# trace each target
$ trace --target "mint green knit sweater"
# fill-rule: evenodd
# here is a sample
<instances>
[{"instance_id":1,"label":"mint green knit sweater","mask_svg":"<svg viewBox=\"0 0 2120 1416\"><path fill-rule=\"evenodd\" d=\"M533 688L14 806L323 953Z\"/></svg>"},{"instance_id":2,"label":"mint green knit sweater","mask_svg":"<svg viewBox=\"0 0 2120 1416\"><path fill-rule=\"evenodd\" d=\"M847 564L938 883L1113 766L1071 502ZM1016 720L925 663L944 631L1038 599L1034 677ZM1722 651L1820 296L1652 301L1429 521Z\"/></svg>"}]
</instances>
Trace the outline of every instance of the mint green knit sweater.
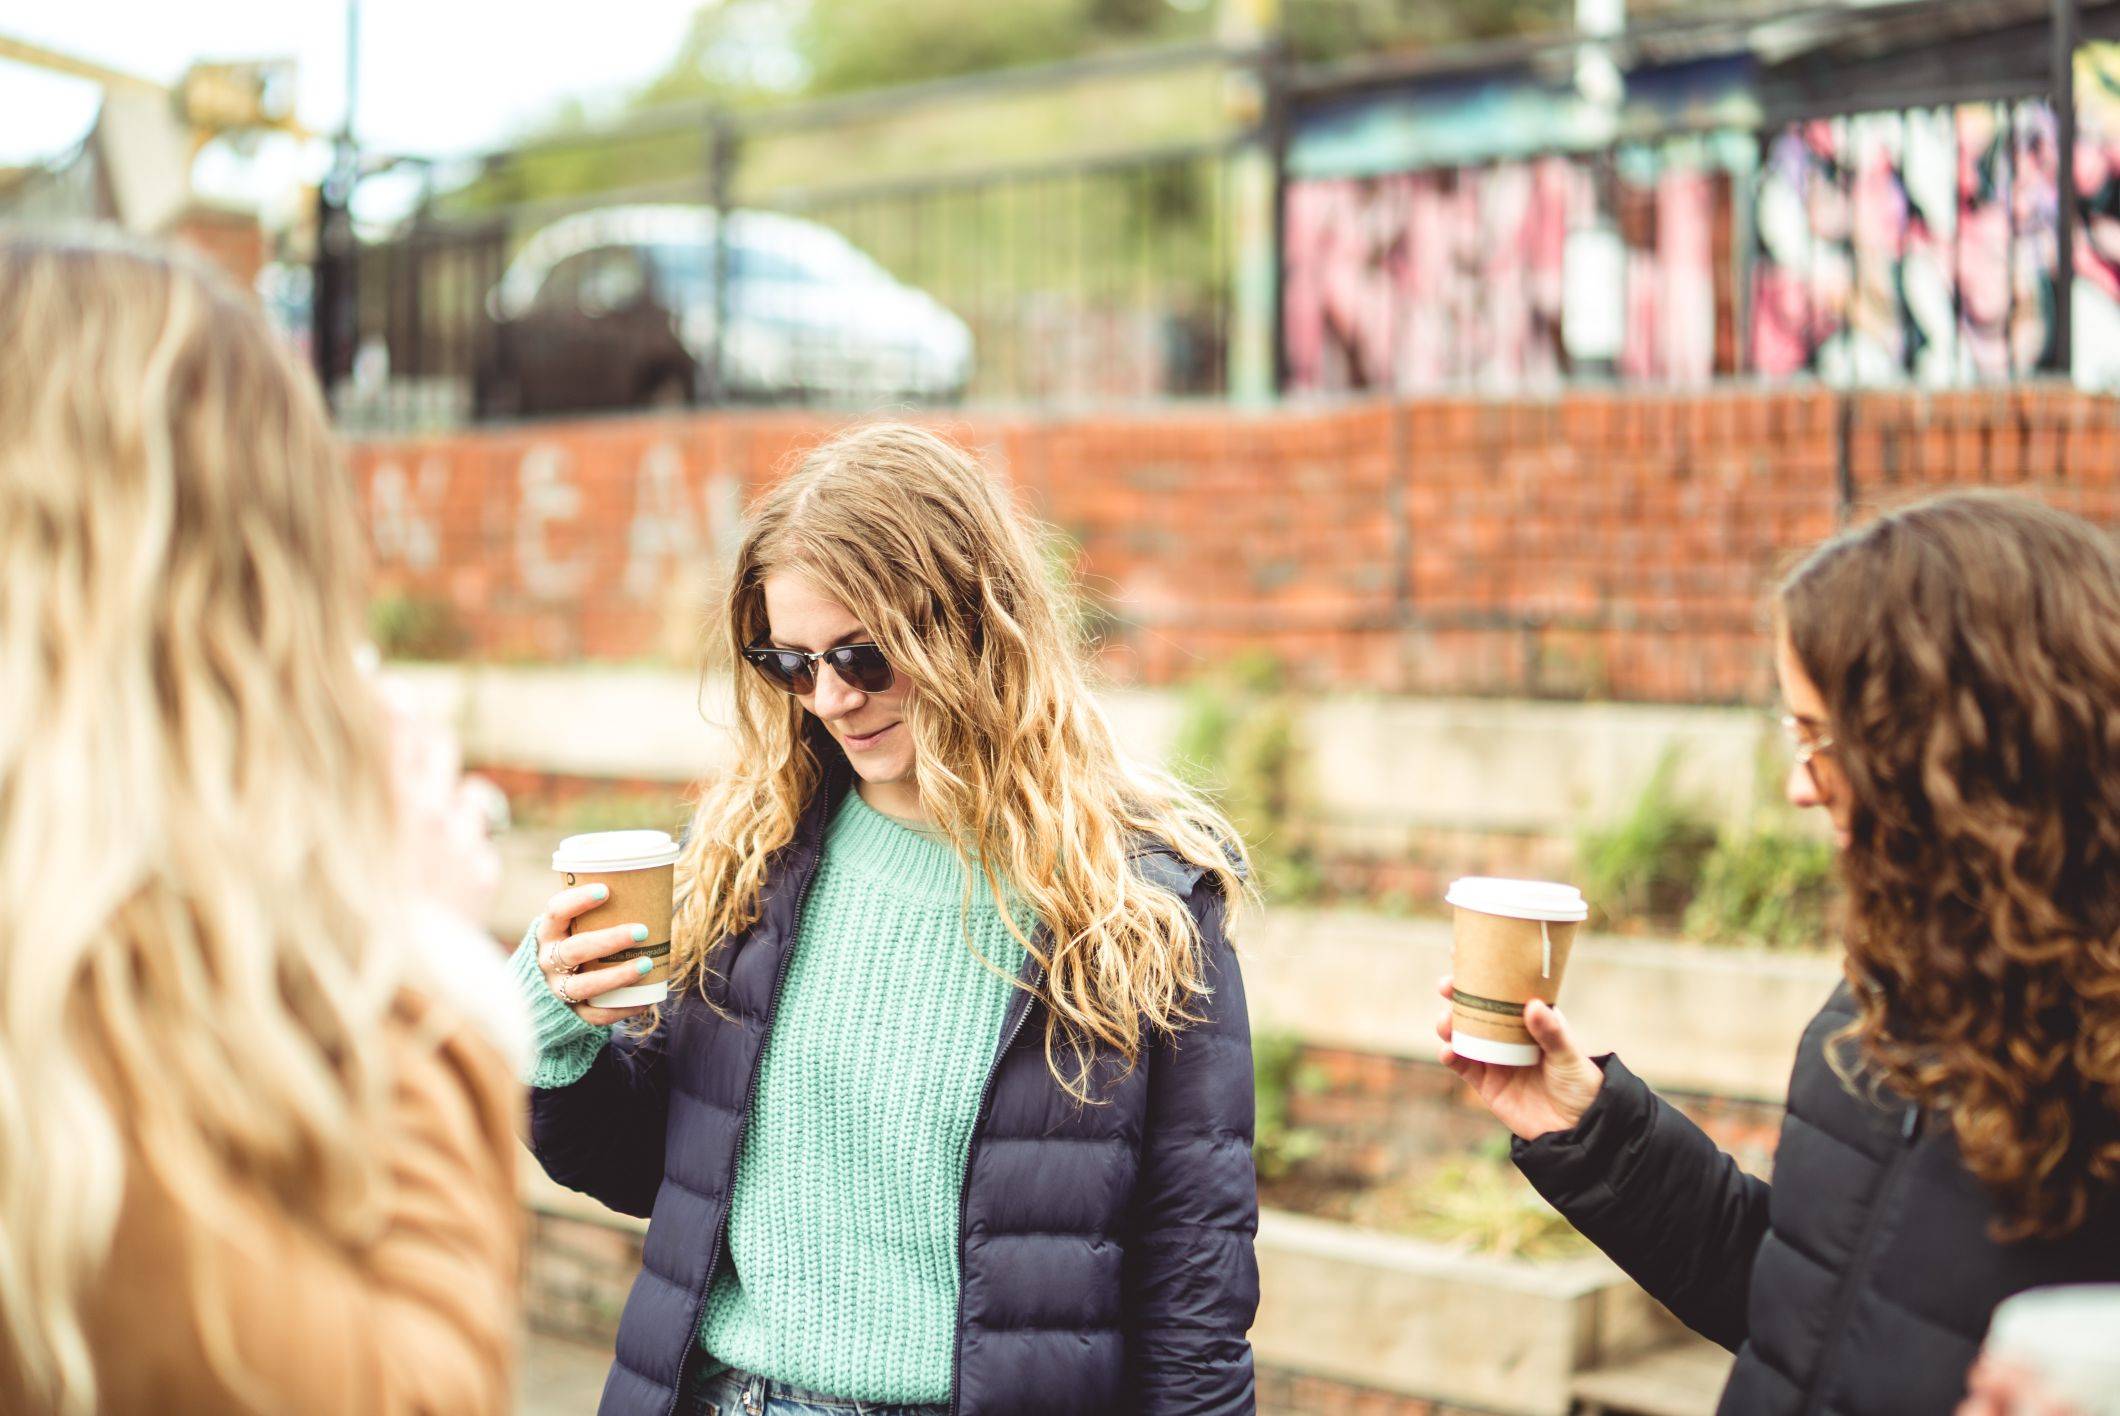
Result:
<instances>
[{"instance_id":1,"label":"mint green knit sweater","mask_svg":"<svg viewBox=\"0 0 2120 1416\"><path fill-rule=\"evenodd\" d=\"M737 1172L729 1225L729 1253L709 1296L700 1338L714 1358L763 1375L851 1399L906 1405L949 1399L958 1291L958 1228L963 1172L981 1090L1023 954L982 883L968 917L962 908L964 873L950 848L875 812L852 793L830 826L764 1056ZM542 1087L566 1085L585 1072L609 1034L582 1023L545 987L528 943L515 960L538 1027L539 1053L528 1081Z\"/></svg>"}]
</instances>

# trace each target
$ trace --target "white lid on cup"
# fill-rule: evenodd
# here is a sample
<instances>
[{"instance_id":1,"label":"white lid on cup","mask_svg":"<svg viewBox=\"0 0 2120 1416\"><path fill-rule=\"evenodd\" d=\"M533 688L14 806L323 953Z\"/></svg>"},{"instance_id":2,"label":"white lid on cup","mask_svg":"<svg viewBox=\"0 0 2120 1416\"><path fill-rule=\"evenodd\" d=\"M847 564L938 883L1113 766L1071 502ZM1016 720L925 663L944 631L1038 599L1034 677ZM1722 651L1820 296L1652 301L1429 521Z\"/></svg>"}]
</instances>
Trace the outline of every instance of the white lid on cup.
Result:
<instances>
[{"instance_id":1,"label":"white lid on cup","mask_svg":"<svg viewBox=\"0 0 2120 1416\"><path fill-rule=\"evenodd\" d=\"M552 868L559 872L597 873L649 868L672 864L679 858L680 848L668 832L660 830L618 830L575 835L565 838L553 855Z\"/></svg>"},{"instance_id":2,"label":"white lid on cup","mask_svg":"<svg viewBox=\"0 0 2120 1416\"><path fill-rule=\"evenodd\" d=\"M2087 1416L2100 1416L2120 1409L2120 1351L2116 1351L2112 1339L2120 1330L2120 1284L2076 1284L2043 1287L2023 1291L2004 1300L1994 1311L1985 1347L1990 1355L2036 1369L2061 1396L2081 1406Z\"/></svg>"},{"instance_id":3,"label":"white lid on cup","mask_svg":"<svg viewBox=\"0 0 2120 1416\"><path fill-rule=\"evenodd\" d=\"M1555 922L1581 922L1587 918L1588 908L1580 890L1573 886L1559 883L1490 877L1463 877L1452 883L1446 895L1446 904L1500 917Z\"/></svg>"}]
</instances>

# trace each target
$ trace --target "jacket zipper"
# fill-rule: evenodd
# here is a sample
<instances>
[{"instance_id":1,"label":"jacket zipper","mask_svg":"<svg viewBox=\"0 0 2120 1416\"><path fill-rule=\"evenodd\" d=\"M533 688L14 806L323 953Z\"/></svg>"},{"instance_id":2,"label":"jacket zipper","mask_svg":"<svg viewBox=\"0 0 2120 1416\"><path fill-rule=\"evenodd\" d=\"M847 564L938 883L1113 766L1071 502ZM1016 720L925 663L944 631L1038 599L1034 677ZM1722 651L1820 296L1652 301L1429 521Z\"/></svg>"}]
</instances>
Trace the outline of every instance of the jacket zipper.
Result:
<instances>
[{"instance_id":1,"label":"jacket zipper","mask_svg":"<svg viewBox=\"0 0 2120 1416\"><path fill-rule=\"evenodd\" d=\"M699 1329L726 1241L733 1209L734 1192L741 1161L741 1153L769 1039L784 984L798 946L803 913L821 861L821 850L800 891L791 927L793 934L784 947L766 1015L765 1027L754 1062L734 1142L723 1216L717 1229L704 1282L693 1311L685 1353L665 1416L674 1416L683 1391L686 1370L692 1363L700 1346Z\"/></svg>"},{"instance_id":2,"label":"jacket zipper","mask_svg":"<svg viewBox=\"0 0 2120 1416\"><path fill-rule=\"evenodd\" d=\"M960 1208L957 1259L959 1291L952 1351L949 1416L958 1416L960 1405L961 1362L964 1331L965 1252L968 1239L969 1205L969 1182L994 1084L1000 1066L1020 1035L1036 1002L1036 992L1043 984L1045 973L1042 965L1033 965L1024 1005L1005 1034L1000 1047L994 1054L984 1080L960 1179Z\"/></svg>"},{"instance_id":3,"label":"jacket zipper","mask_svg":"<svg viewBox=\"0 0 2120 1416\"><path fill-rule=\"evenodd\" d=\"M1898 1178L1916 1149L1920 1130L1919 1106L1909 1106L1900 1128L1900 1142L1878 1185L1877 1200L1866 1219L1863 1233L1836 1299L1832 1320L1824 1330L1828 1344L1843 1330L1880 1230L1885 1209L1895 1190ZM1820 1351L1819 1364L1804 1409L1804 1416L1820 1416L1833 1364L1834 1349L1828 1345Z\"/></svg>"}]
</instances>

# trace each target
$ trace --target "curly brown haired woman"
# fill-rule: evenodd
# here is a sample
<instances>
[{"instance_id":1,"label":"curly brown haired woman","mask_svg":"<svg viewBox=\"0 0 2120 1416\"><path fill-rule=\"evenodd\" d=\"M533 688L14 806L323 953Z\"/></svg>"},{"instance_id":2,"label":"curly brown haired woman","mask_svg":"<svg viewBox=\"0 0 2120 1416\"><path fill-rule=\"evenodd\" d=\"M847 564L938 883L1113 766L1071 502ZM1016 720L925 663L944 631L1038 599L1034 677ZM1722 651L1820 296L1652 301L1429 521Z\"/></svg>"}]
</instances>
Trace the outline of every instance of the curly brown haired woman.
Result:
<instances>
[{"instance_id":1,"label":"curly brown haired woman","mask_svg":"<svg viewBox=\"0 0 2120 1416\"><path fill-rule=\"evenodd\" d=\"M1737 1352L1723 1413L1934 1413L1953 1409L1996 1303L2032 1285L2120 1280L2120 550L2089 524L2020 497L1968 493L1927 501L1840 536L1814 552L1780 589L1776 664L1796 749L1789 800L1830 815L1848 895L1846 979L1807 1030L1794 1068L1773 1186L1748 1175L1612 1057L1586 1058L1559 1011L1534 1003L1526 1021L1546 1053L1538 1068L1495 1068L1452 1054L1446 1013L1444 1057L1516 1135L1516 1163L1547 1198L1690 1326Z\"/></svg>"}]
</instances>

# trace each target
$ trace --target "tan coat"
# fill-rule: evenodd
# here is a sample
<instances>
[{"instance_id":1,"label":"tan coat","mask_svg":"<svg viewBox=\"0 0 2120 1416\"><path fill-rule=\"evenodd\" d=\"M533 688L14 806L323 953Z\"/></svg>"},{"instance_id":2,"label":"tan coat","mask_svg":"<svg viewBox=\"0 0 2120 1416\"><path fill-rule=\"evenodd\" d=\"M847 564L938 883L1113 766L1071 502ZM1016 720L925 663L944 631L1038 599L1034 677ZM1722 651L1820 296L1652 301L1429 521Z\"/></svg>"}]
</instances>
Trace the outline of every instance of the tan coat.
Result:
<instances>
[{"instance_id":1,"label":"tan coat","mask_svg":"<svg viewBox=\"0 0 2120 1416\"><path fill-rule=\"evenodd\" d=\"M389 1152L389 1225L377 1240L359 1253L326 1242L260 1197L239 1197L247 1232L215 1244L241 1361L259 1381L264 1411L305 1416L396 1416L399 1412L505 1416L513 1402L523 1230L515 1189L516 1129L524 1095L499 1054L461 1024L437 1048L404 1031ZM136 1164L129 1184L110 1264L85 1313L98 1361L100 1413L233 1413L243 1405L211 1367L192 1303L182 1215L166 1192Z\"/></svg>"}]
</instances>

